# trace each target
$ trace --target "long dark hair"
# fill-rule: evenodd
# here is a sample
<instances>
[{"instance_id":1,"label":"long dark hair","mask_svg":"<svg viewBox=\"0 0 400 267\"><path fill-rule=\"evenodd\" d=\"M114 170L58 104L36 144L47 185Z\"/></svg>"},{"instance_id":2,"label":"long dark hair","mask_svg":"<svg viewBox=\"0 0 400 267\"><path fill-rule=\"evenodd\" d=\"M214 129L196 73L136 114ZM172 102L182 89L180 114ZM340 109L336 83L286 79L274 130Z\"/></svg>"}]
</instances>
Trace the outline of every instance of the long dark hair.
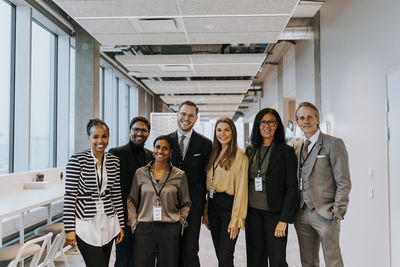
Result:
<instances>
[{"instance_id":1,"label":"long dark hair","mask_svg":"<svg viewBox=\"0 0 400 267\"><path fill-rule=\"evenodd\" d=\"M233 120L227 117L223 117L218 120L215 125L213 142L212 145L212 150L209 163L207 167L207 170L211 169L214 163L218 157L222 147L216 136L216 130L219 123L226 123L230 126L232 133L232 138L230 142L227 150L222 156L219 163L221 167L225 168L225 170L229 170L229 169L233 162L235 158L237 151L237 131L234 123Z\"/></svg>"},{"instance_id":2,"label":"long dark hair","mask_svg":"<svg viewBox=\"0 0 400 267\"><path fill-rule=\"evenodd\" d=\"M274 136L274 140L279 143L285 143L285 136L283 124L278 112L275 110L271 108L264 108L258 112L254 120L253 126L249 141L255 147L259 147L261 146L263 142L263 138L260 132L259 125L260 127L260 122L262 119L264 115L269 113L275 116L276 119L278 124Z\"/></svg>"}]
</instances>

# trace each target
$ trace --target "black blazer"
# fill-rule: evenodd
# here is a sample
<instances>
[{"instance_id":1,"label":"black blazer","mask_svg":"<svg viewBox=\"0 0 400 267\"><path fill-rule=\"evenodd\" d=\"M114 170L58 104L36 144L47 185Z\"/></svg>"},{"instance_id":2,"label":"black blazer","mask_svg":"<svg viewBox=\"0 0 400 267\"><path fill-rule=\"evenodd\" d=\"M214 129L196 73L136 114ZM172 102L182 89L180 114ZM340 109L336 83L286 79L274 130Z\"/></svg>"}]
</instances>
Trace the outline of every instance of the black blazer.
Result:
<instances>
[{"instance_id":1,"label":"black blazer","mask_svg":"<svg viewBox=\"0 0 400 267\"><path fill-rule=\"evenodd\" d=\"M181 169L185 172L188 181L190 197L192 202L192 208L200 206L201 207L205 205L206 185L206 167L208 164L212 147L212 142L204 136L194 131L191 136L184 160L183 161L181 156L178 141L178 133L176 131L168 135L173 141L172 165Z\"/></svg>"},{"instance_id":2,"label":"black blazer","mask_svg":"<svg viewBox=\"0 0 400 267\"><path fill-rule=\"evenodd\" d=\"M298 196L297 167L297 159L293 147L281 143L275 142L272 149L266 175L266 185L268 206L269 206L271 212L276 213L280 213L280 221L289 223L293 222L296 213L298 202ZM254 146L251 145L246 148L246 154L249 159L249 171L255 155L256 150Z\"/></svg>"},{"instance_id":3,"label":"black blazer","mask_svg":"<svg viewBox=\"0 0 400 267\"><path fill-rule=\"evenodd\" d=\"M133 178L137 169L144 166L153 159L152 152L144 147L143 152L141 154L137 147L133 147L133 143L130 141L129 143L123 146L112 148L108 152L118 157L120 161L120 172L121 188L123 204L124 211L125 223L127 222L127 198L130 192Z\"/></svg>"}]
</instances>

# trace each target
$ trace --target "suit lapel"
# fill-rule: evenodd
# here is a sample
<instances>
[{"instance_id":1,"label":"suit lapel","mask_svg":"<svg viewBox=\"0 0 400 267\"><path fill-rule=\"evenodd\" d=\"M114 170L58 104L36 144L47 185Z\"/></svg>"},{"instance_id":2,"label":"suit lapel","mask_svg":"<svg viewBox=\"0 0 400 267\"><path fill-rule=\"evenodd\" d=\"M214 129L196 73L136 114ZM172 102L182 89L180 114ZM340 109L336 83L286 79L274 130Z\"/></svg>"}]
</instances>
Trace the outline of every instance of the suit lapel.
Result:
<instances>
[{"instance_id":1,"label":"suit lapel","mask_svg":"<svg viewBox=\"0 0 400 267\"><path fill-rule=\"evenodd\" d=\"M276 163L279 160L283 153L283 145L276 142L275 142L272 147L272 149L271 153L270 158L267 169L267 175Z\"/></svg>"},{"instance_id":2,"label":"suit lapel","mask_svg":"<svg viewBox=\"0 0 400 267\"><path fill-rule=\"evenodd\" d=\"M317 141L309 156L308 161L309 159L309 168L308 168L306 173L306 177L310 177L309 176L314 167L317 156L319 152L322 147L323 141L323 135L324 134L320 133Z\"/></svg>"},{"instance_id":3,"label":"suit lapel","mask_svg":"<svg viewBox=\"0 0 400 267\"><path fill-rule=\"evenodd\" d=\"M108 154L109 153L105 153L104 158L105 162L104 166L106 174L107 174L107 183L105 189L106 190L108 190L111 184L112 184L115 177L111 177L108 172L108 171L110 168L109 164L111 163L107 160Z\"/></svg>"},{"instance_id":4,"label":"suit lapel","mask_svg":"<svg viewBox=\"0 0 400 267\"><path fill-rule=\"evenodd\" d=\"M191 137L189 141L188 147L186 151L185 157L183 161L185 162L188 157L187 156L192 154L193 147L195 146L195 141L197 133L193 130Z\"/></svg>"},{"instance_id":5,"label":"suit lapel","mask_svg":"<svg viewBox=\"0 0 400 267\"><path fill-rule=\"evenodd\" d=\"M305 140L300 140L302 141L299 141L295 147L295 152L297 159L297 177L301 176L300 175L300 168L301 160L300 156L302 144L304 141Z\"/></svg>"},{"instance_id":6,"label":"suit lapel","mask_svg":"<svg viewBox=\"0 0 400 267\"><path fill-rule=\"evenodd\" d=\"M173 151L172 158L175 163L175 166L178 166L181 161L182 157L180 153L180 150L178 142L178 134L176 130L172 135L173 143Z\"/></svg>"}]
</instances>

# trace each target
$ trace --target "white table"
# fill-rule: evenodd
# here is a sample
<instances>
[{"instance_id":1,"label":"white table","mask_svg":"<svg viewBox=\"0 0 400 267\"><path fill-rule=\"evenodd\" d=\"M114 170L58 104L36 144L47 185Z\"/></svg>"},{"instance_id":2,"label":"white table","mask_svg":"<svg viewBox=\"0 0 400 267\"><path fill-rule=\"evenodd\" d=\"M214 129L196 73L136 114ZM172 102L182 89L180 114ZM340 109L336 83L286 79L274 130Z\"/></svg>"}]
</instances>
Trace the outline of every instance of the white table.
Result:
<instances>
[{"instance_id":1,"label":"white table","mask_svg":"<svg viewBox=\"0 0 400 267\"><path fill-rule=\"evenodd\" d=\"M20 243L23 244L24 242L24 212L38 207L45 206L48 208L48 223L51 223L51 203L61 200L64 196L65 184L60 182L61 183L52 183L48 185L45 189L25 189L12 192L6 195L0 196L0 248L2 245L2 221L6 218L19 214L20 216Z\"/></svg>"}]
</instances>

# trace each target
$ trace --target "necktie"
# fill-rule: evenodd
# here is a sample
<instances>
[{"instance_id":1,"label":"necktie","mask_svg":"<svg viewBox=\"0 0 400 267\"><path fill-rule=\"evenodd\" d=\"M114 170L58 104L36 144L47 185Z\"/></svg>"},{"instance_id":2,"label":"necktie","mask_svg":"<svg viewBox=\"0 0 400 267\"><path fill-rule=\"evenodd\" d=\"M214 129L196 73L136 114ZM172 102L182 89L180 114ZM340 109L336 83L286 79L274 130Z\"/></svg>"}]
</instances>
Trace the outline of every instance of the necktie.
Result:
<instances>
[{"instance_id":1,"label":"necktie","mask_svg":"<svg viewBox=\"0 0 400 267\"><path fill-rule=\"evenodd\" d=\"M302 151L302 155L303 163L306 159L308 154L308 146L310 145L311 141L307 139L307 140L304 141L303 149Z\"/></svg>"},{"instance_id":2,"label":"necktie","mask_svg":"<svg viewBox=\"0 0 400 267\"><path fill-rule=\"evenodd\" d=\"M180 152L183 159L184 157L184 143L185 135L182 135L180 138L179 144Z\"/></svg>"}]
</instances>

